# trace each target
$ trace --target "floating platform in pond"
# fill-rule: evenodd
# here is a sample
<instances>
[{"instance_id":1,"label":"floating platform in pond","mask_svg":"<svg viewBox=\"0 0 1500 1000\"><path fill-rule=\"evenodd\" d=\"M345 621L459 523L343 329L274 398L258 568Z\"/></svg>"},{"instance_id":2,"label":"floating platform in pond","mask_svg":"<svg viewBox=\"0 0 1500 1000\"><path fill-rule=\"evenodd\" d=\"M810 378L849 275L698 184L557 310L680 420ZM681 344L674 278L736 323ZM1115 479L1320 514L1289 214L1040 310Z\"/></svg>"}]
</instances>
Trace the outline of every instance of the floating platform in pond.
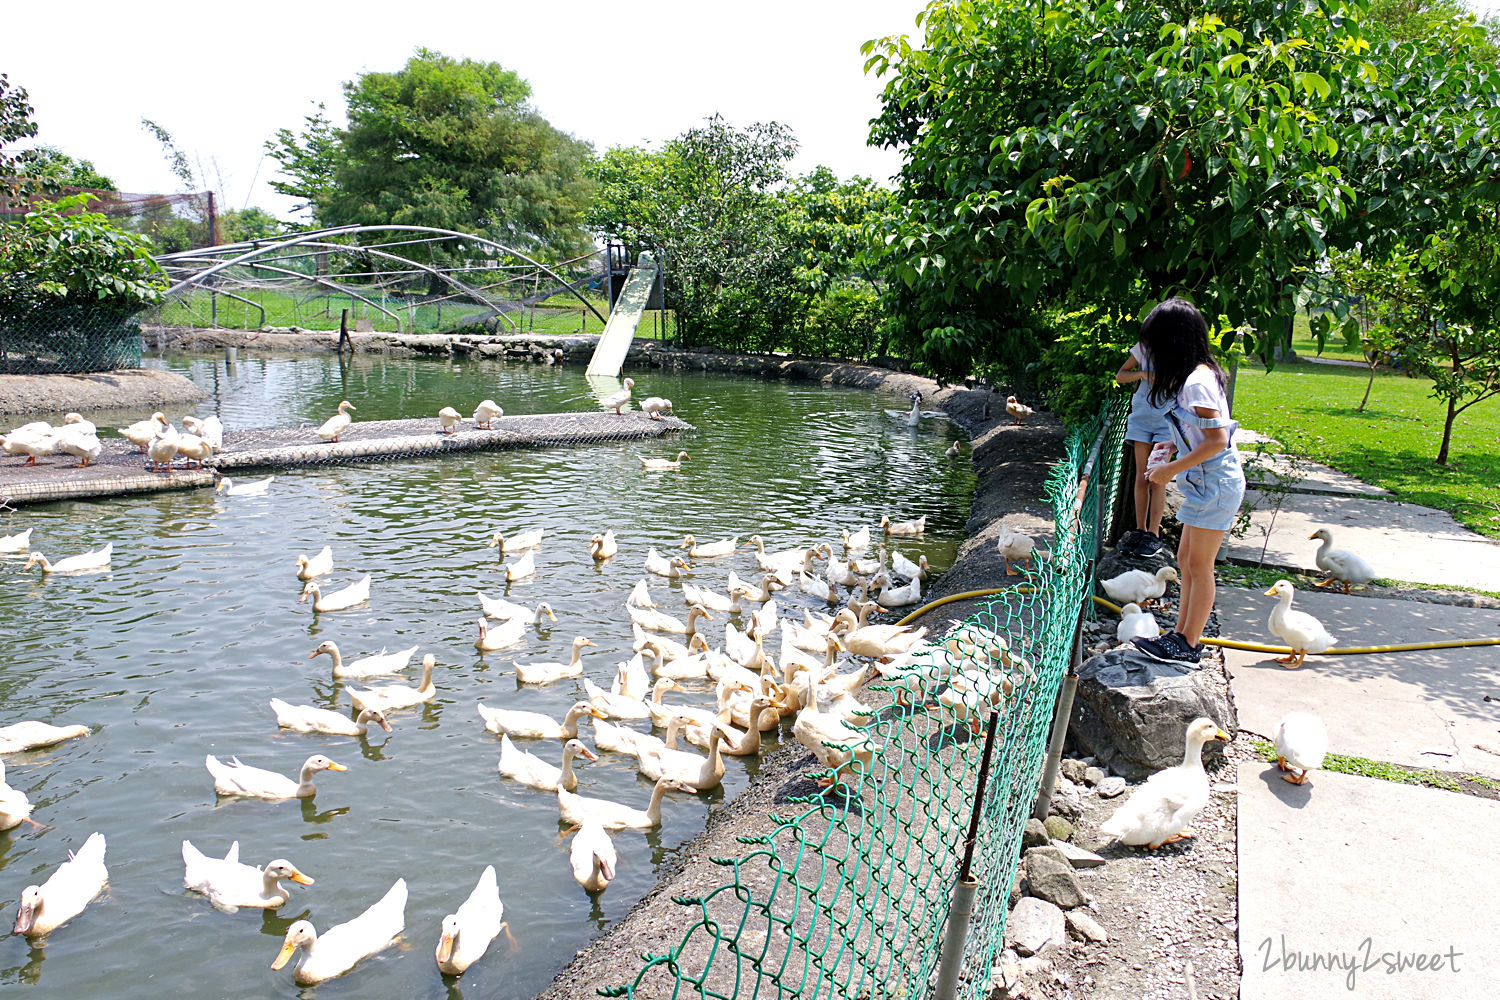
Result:
<instances>
[{"instance_id":1,"label":"floating platform in pond","mask_svg":"<svg viewBox=\"0 0 1500 1000\"><path fill-rule=\"evenodd\" d=\"M122 438L101 438L104 454L88 467L79 467L75 457L64 454L43 457L34 465L26 465L20 457L0 456L0 503L14 505L209 486L215 483L214 469L226 471L391 460L489 450L565 447L617 441L642 440L695 429L675 417L654 420L640 412L614 413L579 412L498 417L487 431L467 425L451 435L442 434L436 418L354 422L335 443L321 440L314 427L225 432L225 449L200 470L184 468L180 457L172 470L150 471L146 457Z\"/></svg>"}]
</instances>

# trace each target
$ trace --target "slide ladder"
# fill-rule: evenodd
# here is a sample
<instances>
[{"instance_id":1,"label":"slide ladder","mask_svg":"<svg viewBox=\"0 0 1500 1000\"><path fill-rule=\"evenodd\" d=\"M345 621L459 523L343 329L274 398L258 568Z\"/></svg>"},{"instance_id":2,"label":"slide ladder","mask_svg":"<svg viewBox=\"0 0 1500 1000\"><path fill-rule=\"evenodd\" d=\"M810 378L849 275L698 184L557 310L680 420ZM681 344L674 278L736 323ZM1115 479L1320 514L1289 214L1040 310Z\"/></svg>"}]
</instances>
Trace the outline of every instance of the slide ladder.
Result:
<instances>
[{"instance_id":1,"label":"slide ladder","mask_svg":"<svg viewBox=\"0 0 1500 1000\"><path fill-rule=\"evenodd\" d=\"M605 329L600 337L585 374L618 377L640 321L654 289L659 271L653 259L647 254L642 254L637 265L631 269L607 319Z\"/></svg>"}]
</instances>

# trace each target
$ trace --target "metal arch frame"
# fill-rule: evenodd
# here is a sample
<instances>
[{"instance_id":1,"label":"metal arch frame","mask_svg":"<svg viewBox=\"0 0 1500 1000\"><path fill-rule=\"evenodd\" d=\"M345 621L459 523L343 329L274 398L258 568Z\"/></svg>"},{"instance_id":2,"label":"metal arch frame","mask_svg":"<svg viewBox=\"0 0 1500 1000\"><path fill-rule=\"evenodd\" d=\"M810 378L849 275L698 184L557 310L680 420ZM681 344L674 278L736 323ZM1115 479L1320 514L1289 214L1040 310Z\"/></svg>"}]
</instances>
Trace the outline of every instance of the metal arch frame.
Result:
<instances>
[{"instance_id":1,"label":"metal arch frame","mask_svg":"<svg viewBox=\"0 0 1500 1000\"><path fill-rule=\"evenodd\" d=\"M183 262L212 253L217 255L228 249L250 247L248 251L232 259L219 262L171 285L164 294L171 297L228 268L279 250L323 241L327 236L354 235L371 232L394 232L427 233L475 242L521 259L557 280L603 323L607 319L566 280L550 268L525 254L485 237L434 227L388 224L337 227L303 233L292 238L265 243L261 241L245 242L166 255L157 258L158 263ZM353 251L371 251L365 247L345 247L335 244L338 248ZM401 259L415 266L418 262Z\"/></svg>"}]
</instances>

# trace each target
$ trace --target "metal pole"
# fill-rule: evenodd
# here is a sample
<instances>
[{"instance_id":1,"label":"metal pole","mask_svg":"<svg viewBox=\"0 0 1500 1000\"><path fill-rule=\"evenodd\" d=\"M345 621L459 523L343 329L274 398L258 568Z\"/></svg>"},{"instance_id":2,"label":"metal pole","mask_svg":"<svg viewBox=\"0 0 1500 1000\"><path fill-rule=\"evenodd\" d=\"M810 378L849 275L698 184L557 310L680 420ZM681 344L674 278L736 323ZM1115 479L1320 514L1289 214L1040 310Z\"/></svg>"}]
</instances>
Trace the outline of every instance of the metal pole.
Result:
<instances>
[{"instance_id":1,"label":"metal pole","mask_svg":"<svg viewBox=\"0 0 1500 1000\"><path fill-rule=\"evenodd\" d=\"M979 882L971 874L972 861L982 814L999 713L991 710L988 720L984 745L962 862L953 890L942 947L934 1000L954 1000L963 965L963 955L972 915L973 903Z\"/></svg>"},{"instance_id":2,"label":"metal pole","mask_svg":"<svg viewBox=\"0 0 1500 1000\"><path fill-rule=\"evenodd\" d=\"M1045 820L1049 810L1057 779L1063 748L1079 678L1078 670L1082 662L1083 640L1083 607L1081 606L1076 624L1069 668L1063 680L1054 716L1050 742L1039 792L1032 811L1033 818ZM1088 600L1085 596L1085 606Z\"/></svg>"}]
</instances>

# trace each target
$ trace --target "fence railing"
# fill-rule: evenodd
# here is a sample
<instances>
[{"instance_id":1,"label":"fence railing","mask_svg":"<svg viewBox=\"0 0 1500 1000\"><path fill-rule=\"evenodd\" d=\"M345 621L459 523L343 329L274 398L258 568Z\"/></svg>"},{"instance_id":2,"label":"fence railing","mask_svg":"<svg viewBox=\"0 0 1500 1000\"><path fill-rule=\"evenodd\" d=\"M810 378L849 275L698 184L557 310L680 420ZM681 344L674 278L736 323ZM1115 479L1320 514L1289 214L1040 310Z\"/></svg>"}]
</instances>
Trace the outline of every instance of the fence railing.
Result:
<instances>
[{"instance_id":1,"label":"fence railing","mask_svg":"<svg viewBox=\"0 0 1500 1000\"><path fill-rule=\"evenodd\" d=\"M978 1000L989 993L992 967L1003 944L1007 906L1024 825L1032 809L1061 681L1070 665L1080 616L1086 614L1096 550L1121 472L1126 401L1121 398L1087 427L1074 430L1045 487L1056 525L1049 558L1038 561L1027 580L998 594L948 636L930 642L916 660L875 686L895 699L864 732L875 749L867 767L857 757L844 782L826 793L792 797L794 815L770 815L768 833L740 839L746 848L735 857L712 859L725 870L724 882L694 897L678 897L690 923L679 944L664 954L650 955L631 983L602 985L601 995L641 997L780 998L927 997L934 989L950 901L971 822L979 813L970 874L976 880L970 928L953 996ZM986 721L997 712L997 732L982 801L974 801Z\"/></svg>"},{"instance_id":2,"label":"fence railing","mask_svg":"<svg viewBox=\"0 0 1500 1000\"><path fill-rule=\"evenodd\" d=\"M0 374L83 373L141 367L141 343L139 325L135 317L84 306L63 306L54 308L32 310L18 316L0 315Z\"/></svg>"}]
</instances>

